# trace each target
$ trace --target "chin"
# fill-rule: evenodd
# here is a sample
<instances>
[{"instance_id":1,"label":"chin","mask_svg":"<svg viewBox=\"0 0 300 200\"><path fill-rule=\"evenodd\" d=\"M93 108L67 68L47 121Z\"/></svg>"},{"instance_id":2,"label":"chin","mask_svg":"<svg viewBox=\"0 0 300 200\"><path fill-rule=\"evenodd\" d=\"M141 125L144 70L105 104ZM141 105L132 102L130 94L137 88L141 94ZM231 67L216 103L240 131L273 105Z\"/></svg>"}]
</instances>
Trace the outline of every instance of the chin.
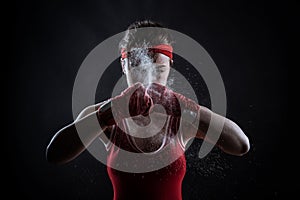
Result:
<instances>
[{"instance_id":1,"label":"chin","mask_svg":"<svg viewBox=\"0 0 300 200\"><path fill-rule=\"evenodd\" d=\"M166 86L166 82L158 81L157 82L153 82L164 86Z\"/></svg>"},{"instance_id":2,"label":"chin","mask_svg":"<svg viewBox=\"0 0 300 200\"><path fill-rule=\"evenodd\" d=\"M151 82L143 83L143 85L148 86L152 84L153 83L159 84L165 86L166 86L166 82L158 81L153 81Z\"/></svg>"}]
</instances>

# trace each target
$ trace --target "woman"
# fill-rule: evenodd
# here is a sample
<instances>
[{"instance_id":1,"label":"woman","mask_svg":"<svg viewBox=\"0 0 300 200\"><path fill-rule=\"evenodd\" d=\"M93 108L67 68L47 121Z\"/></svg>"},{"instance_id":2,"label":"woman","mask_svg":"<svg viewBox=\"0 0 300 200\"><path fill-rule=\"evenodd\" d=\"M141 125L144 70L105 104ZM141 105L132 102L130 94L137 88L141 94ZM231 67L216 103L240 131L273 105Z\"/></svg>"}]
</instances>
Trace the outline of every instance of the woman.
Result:
<instances>
[{"instance_id":1,"label":"woman","mask_svg":"<svg viewBox=\"0 0 300 200\"><path fill-rule=\"evenodd\" d=\"M105 134L110 140L106 145L108 153L107 160L107 170L114 189L114 199L182 199L181 190L181 185L185 174L186 164L184 153L187 142L194 137L204 139L213 115L216 122L225 122L220 137L215 145L225 152L234 155L243 155L249 151L249 143L248 139L241 129L232 121L214 113L210 110L175 92L166 87L168 76L173 63L172 56L172 49L170 35L162 29L158 29L153 32L141 33L138 28L149 27L163 27L157 23L150 21L139 21L130 25L124 37L120 43L121 57L121 64L129 87L119 95L104 102L85 108L73 123L63 128L56 133L47 148L47 158L49 162L62 164L72 160L85 150L85 144L89 144L95 139ZM176 158L174 162L158 170L142 173L130 173L115 169L112 167L120 162L120 149L136 153L149 154L159 152L166 145L170 145L170 150L165 154L165 158ZM141 136L149 133L145 128L142 133L133 129L133 122L142 127L147 125L154 119L165 122L157 134L146 137ZM89 120L96 115L102 129L101 131L98 126L89 126ZM84 141L78 135L76 126L86 127ZM161 105L164 109L158 108L156 104ZM189 118L194 120L184 120Z\"/></svg>"}]
</instances>

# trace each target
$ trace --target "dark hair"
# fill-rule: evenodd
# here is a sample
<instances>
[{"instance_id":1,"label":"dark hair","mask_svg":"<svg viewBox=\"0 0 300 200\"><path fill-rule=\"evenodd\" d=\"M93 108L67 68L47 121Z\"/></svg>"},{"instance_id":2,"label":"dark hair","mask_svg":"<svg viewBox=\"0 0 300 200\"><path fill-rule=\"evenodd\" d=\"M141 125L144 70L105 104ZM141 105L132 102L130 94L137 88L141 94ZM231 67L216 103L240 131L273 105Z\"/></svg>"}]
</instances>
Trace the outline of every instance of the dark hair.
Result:
<instances>
[{"instance_id":1,"label":"dark hair","mask_svg":"<svg viewBox=\"0 0 300 200\"><path fill-rule=\"evenodd\" d=\"M146 45L153 46L161 44L166 44L171 45L173 42L171 36L162 24L149 20L144 20L140 21L137 21L128 26L128 27L123 38L122 39L119 44L119 50L125 49L125 50L130 52L131 48L138 47L142 47ZM146 28L149 27L155 27L157 28L149 29L139 29L142 28Z\"/></svg>"}]
</instances>

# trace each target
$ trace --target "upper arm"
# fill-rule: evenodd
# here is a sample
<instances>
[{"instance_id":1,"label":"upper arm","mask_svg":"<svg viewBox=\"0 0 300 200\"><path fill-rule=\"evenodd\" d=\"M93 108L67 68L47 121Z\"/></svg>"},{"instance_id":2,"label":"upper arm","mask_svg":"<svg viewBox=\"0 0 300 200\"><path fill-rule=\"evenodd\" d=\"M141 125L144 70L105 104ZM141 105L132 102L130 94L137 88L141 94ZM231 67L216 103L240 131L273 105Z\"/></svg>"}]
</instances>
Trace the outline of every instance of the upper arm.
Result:
<instances>
[{"instance_id":1,"label":"upper arm","mask_svg":"<svg viewBox=\"0 0 300 200\"><path fill-rule=\"evenodd\" d=\"M195 137L195 138L204 139L208 142L214 143L221 149L225 152L230 154L237 155L242 155L249 151L249 141L247 137L239 126L231 120L222 116L212 112L212 111L205 107L201 107L200 112L200 116L198 120L199 123L190 123L183 121L182 125L183 129L184 138L186 142L191 139ZM218 128L214 127L214 125L218 126L218 123L223 126L221 133L217 132ZM217 134L220 134L217 141L215 141ZM211 130L210 134L207 134L208 128ZM214 123L210 123L212 118L215 120Z\"/></svg>"},{"instance_id":2,"label":"upper arm","mask_svg":"<svg viewBox=\"0 0 300 200\"><path fill-rule=\"evenodd\" d=\"M194 138L203 139L204 139L205 135L202 131L196 128L195 126L188 122L183 120L181 120L181 127L182 141L184 145L185 146L189 141L190 140Z\"/></svg>"},{"instance_id":3,"label":"upper arm","mask_svg":"<svg viewBox=\"0 0 300 200\"><path fill-rule=\"evenodd\" d=\"M183 135L183 137L185 144L191 139L193 138L204 139L209 126L212 112L207 108L202 106L201 107L200 112L200 116L197 116L193 123L183 120L181 120L181 124Z\"/></svg>"},{"instance_id":4,"label":"upper arm","mask_svg":"<svg viewBox=\"0 0 300 200\"><path fill-rule=\"evenodd\" d=\"M105 129L107 130L104 130L103 134L101 134L98 138L104 145L107 151L109 151L109 150L112 145L113 137L112 139L113 135L113 132L114 126L109 126Z\"/></svg>"}]
</instances>

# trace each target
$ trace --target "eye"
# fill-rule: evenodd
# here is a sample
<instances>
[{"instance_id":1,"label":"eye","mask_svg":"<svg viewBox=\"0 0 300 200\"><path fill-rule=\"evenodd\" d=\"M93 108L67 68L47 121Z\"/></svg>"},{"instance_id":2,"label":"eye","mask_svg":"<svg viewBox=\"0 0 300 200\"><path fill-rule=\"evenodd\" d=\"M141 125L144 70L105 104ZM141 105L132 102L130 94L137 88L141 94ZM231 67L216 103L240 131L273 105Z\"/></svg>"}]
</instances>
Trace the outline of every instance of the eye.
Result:
<instances>
[{"instance_id":1,"label":"eye","mask_svg":"<svg viewBox=\"0 0 300 200\"><path fill-rule=\"evenodd\" d=\"M161 73L165 72L165 67L161 66L158 66L156 69L157 74L158 73Z\"/></svg>"},{"instance_id":2,"label":"eye","mask_svg":"<svg viewBox=\"0 0 300 200\"><path fill-rule=\"evenodd\" d=\"M157 61L158 55L155 53L154 52L151 56L152 59L154 63Z\"/></svg>"}]
</instances>

